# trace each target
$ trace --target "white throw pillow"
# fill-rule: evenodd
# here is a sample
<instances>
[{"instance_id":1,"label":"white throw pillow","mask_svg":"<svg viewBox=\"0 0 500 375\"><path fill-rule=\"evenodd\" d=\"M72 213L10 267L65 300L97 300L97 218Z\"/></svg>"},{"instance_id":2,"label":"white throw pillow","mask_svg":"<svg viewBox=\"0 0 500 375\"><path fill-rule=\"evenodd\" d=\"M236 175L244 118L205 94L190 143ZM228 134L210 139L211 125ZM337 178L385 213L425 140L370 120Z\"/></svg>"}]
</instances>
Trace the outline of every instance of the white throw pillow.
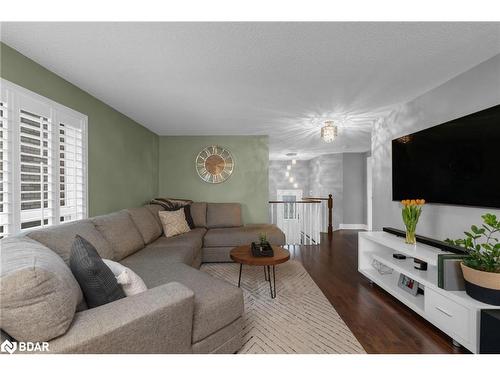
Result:
<instances>
[{"instance_id":1,"label":"white throw pillow","mask_svg":"<svg viewBox=\"0 0 500 375\"><path fill-rule=\"evenodd\" d=\"M164 233L166 237L170 237L191 231L185 217L184 208L180 209L175 211L159 211L158 213L163 227Z\"/></svg>"},{"instance_id":2,"label":"white throw pillow","mask_svg":"<svg viewBox=\"0 0 500 375\"><path fill-rule=\"evenodd\" d=\"M108 266L113 273L117 280L118 284L120 284L126 296L130 296L141 293L147 290L147 288L143 280L134 272L130 269L124 266L117 262L112 261L107 259L102 259L104 263Z\"/></svg>"}]
</instances>

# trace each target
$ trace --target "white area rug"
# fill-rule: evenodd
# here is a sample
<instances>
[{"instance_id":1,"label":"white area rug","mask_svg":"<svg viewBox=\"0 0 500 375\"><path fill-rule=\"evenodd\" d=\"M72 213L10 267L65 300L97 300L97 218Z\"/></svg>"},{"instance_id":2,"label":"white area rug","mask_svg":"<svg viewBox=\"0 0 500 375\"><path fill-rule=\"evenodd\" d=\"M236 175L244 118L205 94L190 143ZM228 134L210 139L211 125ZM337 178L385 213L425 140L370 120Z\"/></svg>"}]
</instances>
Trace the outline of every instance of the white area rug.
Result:
<instances>
[{"instance_id":1,"label":"white area rug","mask_svg":"<svg viewBox=\"0 0 500 375\"><path fill-rule=\"evenodd\" d=\"M244 327L244 344L239 353L259 354L264 353L336 353L340 354L349 353L366 353L362 347L316 284L299 262L291 260L276 267L277 297L273 300L270 296L269 283L265 281L263 267L243 266L242 282L245 304ZM239 264L229 263L202 264L202 270L216 277L237 285L238 280Z\"/></svg>"}]
</instances>

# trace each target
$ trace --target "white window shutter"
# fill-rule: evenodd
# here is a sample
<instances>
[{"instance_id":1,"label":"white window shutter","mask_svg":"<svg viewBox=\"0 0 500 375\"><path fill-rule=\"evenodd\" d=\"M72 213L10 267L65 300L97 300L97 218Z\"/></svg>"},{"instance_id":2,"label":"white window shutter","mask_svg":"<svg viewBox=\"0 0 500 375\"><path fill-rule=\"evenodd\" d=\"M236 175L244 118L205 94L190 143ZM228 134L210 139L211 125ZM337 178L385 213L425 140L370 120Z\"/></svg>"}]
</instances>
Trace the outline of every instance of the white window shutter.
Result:
<instances>
[{"instance_id":1,"label":"white window shutter","mask_svg":"<svg viewBox=\"0 0 500 375\"><path fill-rule=\"evenodd\" d=\"M86 203L87 179L86 137L87 117L70 109L2 79L2 99L0 108L1 120L1 148L2 176L0 196L0 237L16 233L20 231L85 218L87 213Z\"/></svg>"}]
</instances>

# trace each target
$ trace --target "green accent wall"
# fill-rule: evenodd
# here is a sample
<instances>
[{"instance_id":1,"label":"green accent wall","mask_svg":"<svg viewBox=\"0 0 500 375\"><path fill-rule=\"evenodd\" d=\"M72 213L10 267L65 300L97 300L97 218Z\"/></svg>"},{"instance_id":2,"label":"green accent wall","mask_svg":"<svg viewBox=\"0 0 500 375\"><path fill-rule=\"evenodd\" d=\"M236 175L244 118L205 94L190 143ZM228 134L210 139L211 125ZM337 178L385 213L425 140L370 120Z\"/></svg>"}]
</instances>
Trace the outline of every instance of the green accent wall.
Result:
<instances>
[{"instance_id":1,"label":"green accent wall","mask_svg":"<svg viewBox=\"0 0 500 375\"><path fill-rule=\"evenodd\" d=\"M159 142L159 195L165 197L176 197L209 202L238 202L242 204L244 224L268 222L268 169L269 159L268 136L161 136ZM195 167L195 159L198 153L205 147L214 144L221 145L231 151L235 164L235 168L230 178L224 182L219 184L204 183L197 174Z\"/></svg>"},{"instance_id":2,"label":"green accent wall","mask_svg":"<svg viewBox=\"0 0 500 375\"><path fill-rule=\"evenodd\" d=\"M219 202L240 202L243 209L243 219L246 224L268 222L268 173L269 153L267 136L159 136L67 81L3 43L0 43L0 77L62 104L88 116L88 147L89 163L88 178L89 200L89 217L141 205L156 196L188 198L196 201ZM235 162L235 170L228 180L220 184L204 183L198 176L195 169L195 157L205 146L217 144L228 148L232 152Z\"/></svg>"},{"instance_id":3,"label":"green accent wall","mask_svg":"<svg viewBox=\"0 0 500 375\"><path fill-rule=\"evenodd\" d=\"M67 81L55 74L3 43L0 43L0 76L3 78L84 114L88 116L88 147L89 163L88 178L89 200L89 216L99 215L130 207L139 206L158 194L158 152L159 136Z\"/></svg>"}]
</instances>

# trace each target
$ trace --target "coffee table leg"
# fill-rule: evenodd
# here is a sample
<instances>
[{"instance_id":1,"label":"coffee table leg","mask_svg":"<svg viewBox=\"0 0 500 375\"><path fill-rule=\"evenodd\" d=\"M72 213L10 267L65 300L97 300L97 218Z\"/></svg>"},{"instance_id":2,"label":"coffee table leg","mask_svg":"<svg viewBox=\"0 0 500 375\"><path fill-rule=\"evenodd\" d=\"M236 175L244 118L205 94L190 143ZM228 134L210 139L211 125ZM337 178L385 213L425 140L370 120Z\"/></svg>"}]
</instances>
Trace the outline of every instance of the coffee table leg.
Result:
<instances>
[{"instance_id":1,"label":"coffee table leg","mask_svg":"<svg viewBox=\"0 0 500 375\"><path fill-rule=\"evenodd\" d=\"M265 281L269 281L269 277L268 268L270 266L264 266L263 269L264 267Z\"/></svg>"},{"instance_id":2,"label":"coffee table leg","mask_svg":"<svg viewBox=\"0 0 500 375\"><path fill-rule=\"evenodd\" d=\"M269 266L267 266L267 273L269 276L269 280L271 298L273 299L276 298L276 277L275 279L276 274L275 270L275 266L273 264L272 269L272 281L271 278L271 267Z\"/></svg>"},{"instance_id":3,"label":"coffee table leg","mask_svg":"<svg viewBox=\"0 0 500 375\"><path fill-rule=\"evenodd\" d=\"M242 267L243 265L244 264L240 263L239 276L238 283L238 287L240 287L241 281Z\"/></svg>"}]
</instances>

